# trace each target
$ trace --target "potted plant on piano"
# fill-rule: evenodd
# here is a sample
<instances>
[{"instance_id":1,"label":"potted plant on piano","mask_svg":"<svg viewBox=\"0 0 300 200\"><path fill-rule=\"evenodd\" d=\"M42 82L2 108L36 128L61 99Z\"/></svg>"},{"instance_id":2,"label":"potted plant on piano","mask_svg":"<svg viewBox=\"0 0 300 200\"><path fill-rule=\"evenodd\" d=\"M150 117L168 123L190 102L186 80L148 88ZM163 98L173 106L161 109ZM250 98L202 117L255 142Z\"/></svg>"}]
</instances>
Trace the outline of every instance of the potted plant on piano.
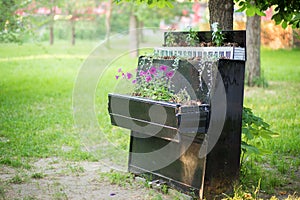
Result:
<instances>
[{"instance_id":1,"label":"potted plant on piano","mask_svg":"<svg viewBox=\"0 0 300 200\"><path fill-rule=\"evenodd\" d=\"M180 87L180 89L176 89L176 82L180 82L184 73L178 68L188 68L189 62L182 60L177 57L172 59L156 58L144 56L139 58L138 68L135 75L124 71L120 68L116 73L115 77L117 80L130 81L134 88L131 94L114 94L110 93L108 96L108 109L112 124L121 127L153 136L167 138L173 140L178 131L183 134L188 133L196 133L200 132L205 133L208 127L209 117L209 105L199 101L199 99L191 97L186 87ZM191 70L184 70L190 73L198 73L197 69ZM189 119L195 119L193 122ZM196 76L198 81L199 76Z\"/></svg>"}]
</instances>

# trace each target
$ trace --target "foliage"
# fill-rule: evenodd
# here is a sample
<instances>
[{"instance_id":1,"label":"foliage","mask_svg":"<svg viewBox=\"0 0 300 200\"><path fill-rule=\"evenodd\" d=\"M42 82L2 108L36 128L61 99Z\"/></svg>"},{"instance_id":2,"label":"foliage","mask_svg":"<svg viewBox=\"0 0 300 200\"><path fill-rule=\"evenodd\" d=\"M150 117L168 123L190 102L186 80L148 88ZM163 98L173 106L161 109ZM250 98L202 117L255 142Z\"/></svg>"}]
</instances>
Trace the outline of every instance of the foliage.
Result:
<instances>
[{"instance_id":1,"label":"foliage","mask_svg":"<svg viewBox=\"0 0 300 200\"><path fill-rule=\"evenodd\" d=\"M127 173L119 172L111 170L110 172L105 173L101 173L100 175L100 179L108 179L109 181L112 185L116 185L124 187L127 185L133 185L134 175L130 173Z\"/></svg>"},{"instance_id":2,"label":"foliage","mask_svg":"<svg viewBox=\"0 0 300 200\"><path fill-rule=\"evenodd\" d=\"M186 38L186 42L188 45L189 46L197 46L198 42L199 44L199 39L197 31L193 30L191 26L189 29L189 33L188 33Z\"/></svg>"},{"instance_id":3,"label":"foliage","mask_svg":"<svg viewBox=\"0 0 300 200\"><path fill-rule=\"evenodd\" d=\"M221 28L218 27L218 22L214 22L211 26L212 26L212 42L218 46L222 46L223 42L225 38L222 32Z\"/></svg>"},{"instance_id":4,"label":"foliage","mask_svg":"<svg viewBox=\"0 0 300 200\"><path fill-rule=\"evenodd\" d=\"M264 12L269 8L271 7L275 7L274 11L276 12L272 15L272 19L276 22L277 26L280 23L283 28L287 28L288 25L290 25L294 28L300 28L300 6L299 1L295 1L269 0L261 0L257 1L247 0L234 0L234 2L238 4L241 8L237 11L245 11L245 9L248 16L252 16L256 14L261 16L265 16Z\"/></svg>"},{"instance_id":5,"label":"foliage","mask_svg":"<svg viewBox=\"0 0 300 200\"><path fill-rule=\"evenodd\" d=\"M230 195L224 195L227 197L222 199L223 200L256 200L260 199L258 198L260 187L260 182L259 180L258 186L254 188L254 190L250 192L246 192L243 190L241 186L237 187L234 188L234 193L233 197L228 196Z\"/></svg>"},{"instance_id":6,"label":"foliage","mask_svg":"<svg viewBox=\"0 0 300 200\"><path fill-rule=\"evenodd\" d=\"M281 24L284 29L289 25L292 25L293 28L300 28L300 5L298 1L294 0L295 1L269 0L261 0L257 1L249 0L232 0L241 8L237 11L246 11L247 16L252 16L256 14L262 16L266 15L263 13L269 8L275 6L275 14L271 17L277 24ZM175 0L137 0L139 1L133 0L114 0L118 3L125 2L133 2L137 4L146 4L152 7L174 7Z\"/></svg>"},{"instance_id":7,"label":"foliage","mask_svg":"<svg viewBox=\"0 0 300 200\"><path fill-rule=\"evenodd\" d=\"M245 153L253 153L258 154L264 151L261 147L262 145L262 139L271 139L276 136L278 136L278 134L270 130L270 125L267 123L261 118L255 115L254 114L250 108L243 107L242 130L243 137L242 146L242 157L241 162L243 162L244 157ZM255 143L255 145L252 144Z\"/></svg>"},{"instance_id":8,"label":"foliage","mask_svg":"<svg viewBox=\"0 0 300 200\"><path fill-rule=\"evenodd\" d=\"M15 42L19 43L22 41L21 38L22 33L26 30L27 24L27 18L19 15L20 14L16 14L17 10L20 10L21 8L26 6L28 2L24 1L20 2L15 0L0 0L0 42Z\"/></svg>"},{"instance_id":9,"label":"foliage","mask_svg":"<svg viewBox=\"0 0 300 200\"><path fill-rule=\"evenodd\" d=\"M175 58L174 64L171 69L167 66L163 65L158 66L152 66L152 57L142 57L139 64L141 68L137 70L138 77L134 79L132 74L128 72L124 72L121 67L118 71L118 75L115 76L117 80L121 77L131 82L134 86L134 90L132 95L151 99L160 101L175 102L179 103L180 102L184 102L189 101L190 97L187 92L183 89L176 94L172 89L171 79L174 75L178 67L179 58Z\"/></svg>"},{"instance_id":10,"label":"foliage","mask_svg":"<svg viewBox=\"0 0 300 200\"><path fill-rule=\"evenodd\" d=\"M114 2L119 3L121 3L125 1L126 2L132 2L138 4L136 5L146 4L151 7L160 7L158 8L168 7L172 8L175 6L172 4L176 2L176 0L137 0L139 1L135 0L114 0Z\"/></svg>"}]
</instances>

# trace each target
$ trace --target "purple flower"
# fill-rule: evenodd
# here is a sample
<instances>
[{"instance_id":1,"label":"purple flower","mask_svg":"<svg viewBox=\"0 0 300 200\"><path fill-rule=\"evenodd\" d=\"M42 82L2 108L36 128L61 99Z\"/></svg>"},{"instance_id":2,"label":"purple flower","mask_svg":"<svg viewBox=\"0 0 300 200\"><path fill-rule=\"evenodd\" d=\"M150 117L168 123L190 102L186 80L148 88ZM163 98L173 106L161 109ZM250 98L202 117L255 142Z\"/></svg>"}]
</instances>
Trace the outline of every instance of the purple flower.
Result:
<instances>
[{"instance_id":1,"label":"purple flower","mask_svg":"<svg viewBox=\"0 0 300 200\"><path fill-rule=\"evenodd\" d=\"M170 78L174 75L174 71L170 71L166 73L166 77L169 78Z\"/></svg>"},{"instance_id":2,"label":"purple flower","mask_svg":"<svg viewBox=\"0 0 300 200\"><path fill-rule=\"evenodd\" d=\"M149 71L150 74L156 74L157 71L155 67L151 67Z\"/></svg>"},{"instance_id":3,"label":"purple flower","mask_svg":"<svg viewBox=\"0 0 300 200\"><path fill-rule=\"evenodd\" d=\"M122 68L119 68L118 71L119 73L122 72Z\"/></svg>"},{"instance_id":4,"label":"purple flower","mask_svg":"<svg viewBox=\"0 0 300 200\"><path fill-rule=\"evenodd\" d=\"M131 79L132 78L132 74L131 73L127 73L127 75L126 73L127 79Z\"/></svg>"},{"instance_id":5,"label":"purple flower","mask_svg":"<svg viewBox=\"0 0 300 200\"><path fill-rule=\"evenodd\" d=\"M152 80L151 76L147 76L146 78L146 82L150 82Z\"/></svg>"},{"instance_id":6,"label":"purple flower","mask_svg":"<svg viewBox=\"0 0 300 200\"><path fill-rule=\"evenodd\" d=\"M120 76L116 75L115 77L117 81L118 80Z\"/></svg>"},{"instance_id":7,"label":"purple flower","mask_svg":"<svg viewBox=\"0 0 300 200\"><path fill-rule=\"evenodd\" d=\"M167 69L167 66L163 65L162 64L159 68L159 70L164 71L168 70Z\"/></svg>"},{"instance_id":8,"label":"purple flower","mask_svg":"<svg viewBox=\"0 0 300 200\"><path fill-rule=\"evenodd\" d=\"M133 80L132 83L135 84L136 84L137 80Z\"/></svg>"},{"instance_id":9,"label":"purple flower","mask_svg":"<svg viewBox=\"0 0 300 200\"><path fill-rule=\"evenodd\" d=\"M148 73L146 72L141 70L139 73L140 76L144 76Z\"/></svg>"}]
</instances>

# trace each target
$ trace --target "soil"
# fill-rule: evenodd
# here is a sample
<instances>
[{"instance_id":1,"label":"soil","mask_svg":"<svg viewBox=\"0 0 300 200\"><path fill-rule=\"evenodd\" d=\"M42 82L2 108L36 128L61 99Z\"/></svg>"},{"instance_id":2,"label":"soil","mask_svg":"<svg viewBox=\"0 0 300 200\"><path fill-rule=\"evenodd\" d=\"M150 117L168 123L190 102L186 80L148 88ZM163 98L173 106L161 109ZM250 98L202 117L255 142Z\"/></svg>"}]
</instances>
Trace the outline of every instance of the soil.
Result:
<instances>
[{"instance_id":1,"label":"soil","mask_svg":"<svg viewBox=\"0 0 300 200\"><path fill-rule=\"evenodd\" d=\"M174 199L177 194L172 193L167 195L158 190L145 187L145 183L143 181L135 179L132 183L129 184L123 181L122 185L112 184L110 180L106 177L101 175L112 171L109 167L100 162L75 162L65 161L58 158L45 158L33 163L33 168L29 170L12 168L7 166L1 166L0 171L0 199L6 200L15 199L39 199L43 200L50 199L68 199L75 200L79 199L98 200L116 199L121 200L136 199L134 200L155 199ZM191 199L187 196L181 195L180 199Z\"/></svg>"}]
</instances>

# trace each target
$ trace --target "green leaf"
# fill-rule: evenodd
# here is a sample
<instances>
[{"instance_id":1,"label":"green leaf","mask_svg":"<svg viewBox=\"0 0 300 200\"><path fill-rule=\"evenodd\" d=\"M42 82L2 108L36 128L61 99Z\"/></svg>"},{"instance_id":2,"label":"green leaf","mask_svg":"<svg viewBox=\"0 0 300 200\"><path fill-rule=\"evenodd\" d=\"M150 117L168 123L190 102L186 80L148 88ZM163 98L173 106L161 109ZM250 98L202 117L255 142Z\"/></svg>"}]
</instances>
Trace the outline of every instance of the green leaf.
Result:
<instances>
[{"instance_id":1,"label":"green leaf","mask_svg":"<svg viewBox=\"0 0 300 200\"><path fill-rule=\"evenodd\" d=\"M255 7L251 6L247 8L246 13L247 16L254 16L255 14Z\"/></svg>"},{"instance_id":2,"label":"green leaf","mask_svg":"<svg viewBox=\"0 0 300 200\"><path fill-rule=\"evenodd\" d=\"M243 12L246 8L246 6L244 6L235 11L236 12Z\"/></svg>"},{"instance_id":3,"label":"green leaf","mask_svg":"<svg viewBox=\"0 0 300 200\"><path fill-rule=\"evenodd\" d=\"M286 21L283 21L281 26L282 26L283 29L286 29L288 25Z\"/></svg>"},{"instance_id":4,"label":"green leaf","mask_svg":"<svg viewBox=\"0 0 300 200\"><path fill-rule=\"evenodd\" d=\"M244 1L240 1L238 5L241 7L241 6L245 7L245 2Z\"/></svg>"},{"instance_id":5,"label":"green leaf","mask_svg":"<svg viewBox=\"0 0 300 200\"><path fill-rule=\"evenodd\" d=\"M253 133L252 135L248 128L243 127L242 129L242 133L244 133L244 134L247 139L248 140L252 140L254 138Z\"/></svg>"},{"instance_id":6,"label":"green leaf","mask_svg":"<svg viewBox=\"0 0 300 200\"><path fill-rule=\"evenodd\" d=\"M247 153L250 154L260 154L260 152L258 148L254 146L248 144L244 142L242 142L241 144L241 148Z\"/></svg>"},{"instance_id":7,"label":"green leaf","mask_svg":"<svg viewBox=\"0 0 300 200\"><path fill-rule=\"evenodd\" d=\"M265 16L267 15L258 8L255 8L255 13L260 16Z\"/></svg>"},{"instance_id":8,"label":"green leaf","mask_svg":"<svg viewBox=\"0 0 300 200\"><path fill-rule=\"evenodd\" d=\"M165 3L167 7L172 8L174 8L174 5L170 2L166 1L168 2Z\"/></svg>"},{"instance_id":9,"label":"green leaf","mask_svg":"<svg viewBox=\"0 0 300 200\"><path fill-rule=\"evenodd\" d=\"M277 14L273 15L271 19L274 20L276 25L279 25L281 23L282 19L280 15L279 14L278 12Z\"/></svg>"}]
</instances>

